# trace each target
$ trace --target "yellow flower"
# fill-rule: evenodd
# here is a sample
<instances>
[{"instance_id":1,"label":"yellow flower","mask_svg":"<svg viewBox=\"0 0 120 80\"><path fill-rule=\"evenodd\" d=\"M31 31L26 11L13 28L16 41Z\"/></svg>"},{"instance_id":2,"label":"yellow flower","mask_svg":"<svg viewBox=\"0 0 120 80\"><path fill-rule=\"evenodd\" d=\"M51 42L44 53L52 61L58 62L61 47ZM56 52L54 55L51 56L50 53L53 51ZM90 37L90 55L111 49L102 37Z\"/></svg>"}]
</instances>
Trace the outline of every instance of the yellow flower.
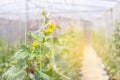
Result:
<instances>
[{"instance_id":1,"label":"yellow flower","mask_svg":"<svg viewBox=\"0 0 120 80\"><path fill-rule=\"evenodd\" d=\"M46 33L52 33L54 30L51 28L49 28L43 31Z\"/></svg>"},{"instance_id":2,"label":"yellow flower","mask_svg":"<svg viewBox=\"0 0 120 80\"><path fill-rule=\"evenodd\" d=\"M50 23L52 24L48 24L48 28L56 29L54 28L56 28L56 24Z\"/></svg>"},{"instance_id":3,"label":"yellow flower","mask_svg":"<svg viewBox=\"0 0 120 80\"><path fill-rule=\"evenodd\" d=\"M45 30L43 31L46 33L52 33L56 27L56 25L52 23L50 24L48 24L48 28Z\"/></svg>"},{"instance_id":4,"label":"yellow flower","mask_svg":"<svg viewBox=\"0 0 120 80\"><path fill-rule=\"evenodd\" d=\"M50 64L48 64L47 67L47 69L53 69L53 66Z\"/></svg>"},{"instance_id":5,"label":"yellow flower","mask_svg":"<svg viewBox=\"0 0 120 80\"><path fill-rule=\"evenodd\" d=\"M44 55L47 56L45 57L50 58L50 54L49 53Z\"/></svg>"},{"instance_id":6,"label":"yellow flower","mask_svg":"<svg viewBox=\"0 0 120 80\"><path fill-rule=\"evenodd\" d=\"M33 47L37 47L38 45L38 44L35 40L32 44Z\"/></svg>"},{"instance_id":7,"label":"yellow flower","mask_svg":"<svg viewBox=\"0 0 120 80\"><path fill-rule=\"evenodd\" d=\"M44 30L45 33L49 33L48 32L47 28L46 30Z\"/></svg>"},{"instance_id":8,"label":"yellow flower","mask_svg":"<svg viewBox=\"0 0 120 80\"><path fill-rule=\"evenodd\" d=\"M45 43L43 42L45 41L43 37L40 41L41 43Z\"/></svg>"},{"instance_id":9,"label":"yellow flower","mask_svg":"<svg viewBox=\"0 0 120 80\"><path fill-rule=\"evenodd\" d=\"M52 28L48 28L48 30L50 33L54 31L53 30Z\"/></svg>"}]
</instances>

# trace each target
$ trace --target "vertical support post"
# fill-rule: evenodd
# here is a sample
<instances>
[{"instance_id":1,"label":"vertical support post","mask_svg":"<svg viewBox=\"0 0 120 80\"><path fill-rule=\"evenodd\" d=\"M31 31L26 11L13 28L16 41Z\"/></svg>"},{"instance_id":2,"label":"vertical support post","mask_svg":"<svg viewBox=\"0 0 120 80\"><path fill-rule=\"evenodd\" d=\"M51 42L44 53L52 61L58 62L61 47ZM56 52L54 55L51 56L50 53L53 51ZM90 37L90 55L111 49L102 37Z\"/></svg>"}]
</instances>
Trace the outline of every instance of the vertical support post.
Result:
<instances>
[{"instance_id":1,"label":"vertical support post","mask_svg":"<svg viewBox=\"0 0 120 80\"><path fill-rule=\"evenodd\" d=\"M28 1L30 0L25 0L25 44L26 46L27 36L27 31L28 23L29 13L28 15L29 8Z\"/></svg>"},{"instance_id":2,"label":"vertical support post","mask_svg":"<svg viewBox=\"0 0 120 80\"><path fill-rule=\"evenodd\" d=\"M114 29L114 25L115 27L114 23L115 23L113 11L113 8L111 8L110 12L111 10L111 22L110 31L113 33L112 29L113 31Z\"/></svg>"},{"instance_id":3,"label":"vertical support post","mask_svg":"<svg viewBox=\"0 0 120 80\"><path fill-rule=\"evenodd\" d=\"M29 0L25 0L25 44L26 46L27 38L27 30L28 24L28 20L29 16L28 18L29 14L28 13L29 9L29 5L28 4ZM29 73L28 71L27 74L27 78L30 80Z\"/></svg>"}]
</instances>

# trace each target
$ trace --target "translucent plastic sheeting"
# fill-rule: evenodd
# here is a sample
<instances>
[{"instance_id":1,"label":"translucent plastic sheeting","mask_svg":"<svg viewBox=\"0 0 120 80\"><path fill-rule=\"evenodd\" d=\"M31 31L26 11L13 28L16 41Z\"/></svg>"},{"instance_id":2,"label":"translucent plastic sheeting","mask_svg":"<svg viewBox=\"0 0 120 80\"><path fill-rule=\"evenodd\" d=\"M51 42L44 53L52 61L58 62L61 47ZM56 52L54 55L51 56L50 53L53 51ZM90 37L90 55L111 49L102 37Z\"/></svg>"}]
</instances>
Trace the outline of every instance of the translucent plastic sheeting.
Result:
<instances>
[{"instance_id":1,"label":"translucent plastic sheeting","mask_svg":"<svg viewBox=\"0 0 120 80\"><path fill-rule=\"evenodd\" d=\"M93 28L97 30L100 30L97 28L104 28L102 29L106 30L106 36L110 34L114 25L114 22L120 20L120 3L116 0L0 0L0 38L3 38L5 42L6 41L13 42L25 39L26 31L34 30L37 27L35 26L39 26L39 19L41 19L40 11L43 10L49 12L52 17L53 20L56 20L57 24L65 29L67 27L71 25L77 28L77 30L80 29L81 31L84 26L84 23L91 23ZM86 22L85 20L90 20ZM90 28L89 24L88 25ZM92 24L91 22L92 20Z\"/></svg>"},{"instance_id":2,"label":"translucent plastic sheeting","mask_svg":"<svg viewBox=\"0 0 120 80\"><path fill-rule=\"evenodd\" d=\"M116 22L120 22L120 3L117 3L113 8L107 11L102 13L101 15L97 17L92 20L91 20L93 24L93 28L97 31L101 29L104 30L105 30L105 35L103 36L107 37L111 36L113 34L116 24Z\"/></svg>"},{"instance_id":3,"label":"translucent plastic sheeting","mask_svg":"<svg viewBox=\"0 0 120 80\"><path fill-rule=\"evenodd\" d=\"M0 0L0 17L3 18L14 19L25 20L26 18L26 13L28 13L29 19L34 19L39 18L40 14L40 10L45 10L55 16L61 16L73 18L73 17L76 18L90 19L99 15L100 15L100 13L105 11L113 7L117 2L117 0Z\"/></svg>"}]
</instances>

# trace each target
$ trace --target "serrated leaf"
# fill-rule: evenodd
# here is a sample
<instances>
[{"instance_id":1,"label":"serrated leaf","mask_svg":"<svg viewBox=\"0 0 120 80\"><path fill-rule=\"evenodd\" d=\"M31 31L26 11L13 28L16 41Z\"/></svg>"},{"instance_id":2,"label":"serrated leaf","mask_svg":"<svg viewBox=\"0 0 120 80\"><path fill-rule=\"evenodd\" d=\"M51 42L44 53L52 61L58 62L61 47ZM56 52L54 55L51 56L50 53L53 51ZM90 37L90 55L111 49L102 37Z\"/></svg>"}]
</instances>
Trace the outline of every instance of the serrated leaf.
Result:
<instances>
[{"instance_id":1,"label":"serrated leaf","mask_svg":"<svg viewBox=\"0 0 120 80\"><path fill-rule=\"evenodd\" d=\"M49 76L44 73L40 72L39 70L35 68L35 79L38 80L52 80Z\"/></svg>"},{"instance_id":2,"label":"serrated leaf","mask_svg":"<svg viewBox=\"0 0 120 80\"><path fill-rule=\"evenodd\" d=\"M24 59L28 56L30 55L26 52L23 52L23 50L19 50L15 55L13 58L15 58L17 60Z\"/></svg>"}]
</instances>

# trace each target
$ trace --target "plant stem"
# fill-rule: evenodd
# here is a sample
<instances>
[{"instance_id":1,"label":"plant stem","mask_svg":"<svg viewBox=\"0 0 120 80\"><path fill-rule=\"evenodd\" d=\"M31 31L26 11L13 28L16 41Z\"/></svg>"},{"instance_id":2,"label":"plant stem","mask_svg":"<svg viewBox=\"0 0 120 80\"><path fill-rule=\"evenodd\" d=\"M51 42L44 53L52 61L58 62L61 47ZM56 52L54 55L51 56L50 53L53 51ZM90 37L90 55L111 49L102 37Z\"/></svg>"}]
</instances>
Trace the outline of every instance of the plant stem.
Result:
<instances>
[{"instance_id":1,"label":"plant stem","mask_svg":"<svg viewBox=\"0 0 120 80\"><path fill-rule=\"evenodd\" d=\"M27 75L27 80L29 80L29 73L30 72L26 71ZM28 58L27 60L26 58L26 64L29 69L29 67Z\"/></svg>"}]
</instances>

